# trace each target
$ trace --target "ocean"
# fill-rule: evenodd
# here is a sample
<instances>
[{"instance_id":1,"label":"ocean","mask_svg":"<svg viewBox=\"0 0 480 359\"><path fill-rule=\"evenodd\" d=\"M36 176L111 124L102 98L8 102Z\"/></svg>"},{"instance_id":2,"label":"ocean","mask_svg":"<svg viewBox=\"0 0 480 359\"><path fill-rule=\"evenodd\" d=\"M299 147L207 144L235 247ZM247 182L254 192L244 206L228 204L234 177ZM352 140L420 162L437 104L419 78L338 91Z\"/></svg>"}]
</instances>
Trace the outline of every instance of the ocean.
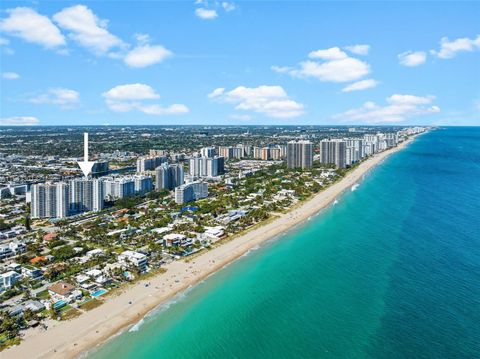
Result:
<instances>
[{"instance_id":1,"label":"ocean","mask_svg":"<svg viewBox=\"0 0 480 359\"><path fill-rule=\"evenodd\" d=\"M364 177L357 187L344 193L336 203L303 225L251 252L144 318L140 323L87 354L88 359L125 358L433 358L480 358L480 128L451 128L438 129L423 135L405 149L392 155Z\"/></svg>"}]
</instances>

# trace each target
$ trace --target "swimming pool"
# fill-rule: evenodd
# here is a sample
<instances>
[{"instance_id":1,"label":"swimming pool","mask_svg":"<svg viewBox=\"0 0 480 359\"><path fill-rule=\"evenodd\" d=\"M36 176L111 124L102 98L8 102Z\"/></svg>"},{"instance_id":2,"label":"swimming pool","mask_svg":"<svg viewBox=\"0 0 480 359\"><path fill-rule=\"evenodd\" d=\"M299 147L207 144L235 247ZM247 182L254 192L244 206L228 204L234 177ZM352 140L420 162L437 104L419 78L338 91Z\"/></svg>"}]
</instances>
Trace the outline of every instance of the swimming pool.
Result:
<instances>
[{"instance_id":1,"label":"swimming pool","mask_svg":"<svg viewBox=\"0 0 480 359\"><path fill-rule=\"evenodd\" d=\"M98 297L106 293L108 291L104 289L99 289L101 290L98 290L90 295L93 297Z\"/></svg>"},{"instance_id":2,"label":"swimming pool","mask_svg":"<svg viewBox=\"0 0 480 359\"><path fill-rule=\"evenodd\" d=\"M61 300L58 301L53 304L53 309L59 309L63 307L68 304L65 301Z\"/></svg>"}]
</instances>

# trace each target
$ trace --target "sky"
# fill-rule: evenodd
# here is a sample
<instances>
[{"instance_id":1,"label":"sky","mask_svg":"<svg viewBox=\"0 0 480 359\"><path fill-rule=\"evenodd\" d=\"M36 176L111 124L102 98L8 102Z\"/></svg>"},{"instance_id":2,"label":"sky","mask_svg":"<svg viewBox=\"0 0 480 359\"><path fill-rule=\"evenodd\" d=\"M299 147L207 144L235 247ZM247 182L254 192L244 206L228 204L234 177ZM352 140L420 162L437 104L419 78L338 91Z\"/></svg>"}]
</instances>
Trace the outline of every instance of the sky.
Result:
<instances>
[{"instance_id":1,"label":"sky","mask_svg":"<svg viewBox=\"0 0 480 359\"><path fill-rule=\"evenodd\" d=\"M480 125L480 2L455 1L398 2L296 1L91 1L77 2L55 1L7 1L0 3L0 107L0 125L296 125L418 125Z\"/></svg>"}]
</instances>

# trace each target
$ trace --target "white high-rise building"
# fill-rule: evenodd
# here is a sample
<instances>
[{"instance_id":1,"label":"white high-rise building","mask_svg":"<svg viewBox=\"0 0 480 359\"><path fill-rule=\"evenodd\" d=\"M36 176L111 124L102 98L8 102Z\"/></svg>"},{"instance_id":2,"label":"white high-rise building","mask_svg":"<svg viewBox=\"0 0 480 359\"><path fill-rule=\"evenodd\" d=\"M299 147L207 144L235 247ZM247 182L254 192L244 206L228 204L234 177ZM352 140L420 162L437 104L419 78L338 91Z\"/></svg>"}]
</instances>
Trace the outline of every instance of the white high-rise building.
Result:
<instances>
[{"instance_id":1,"label":"white high-rise building","mask_svg":"<svg viewBox=\"0 0 480 359\"><path fill-rule=\"evenodd\" d=\"M252 148L252 146L247 144L239 144L235 147L239 148L242 154L242 157L247 157L251 156Z\"/></svg>"},{"instance_id":2,"label":"white high-rise building","mask_svg":"<svg viewBox=\"0 0 480 359\"><path fill-rule=\"evenodd\" d=\"M64 182L60 182L56 184L56 196L55 194L56 200L56 218L64 218L70 215L70 189L68 184Z\"/></svg>"},{"instance_id":3,"label":"white high-rise building","mask_svg":"<svg viewBox=\"0 0 480 359\"><path fill-rule=\"evenodd\" d=\"M45 217L50 218L55 218L56 216L56 184L52 183L45 186Z\"/></svg>"},{"instance_id":4,"label":"white high-rise building","mask_svg":"<svg viewBox=\"0 0 480 359\"><path fill-rule=\"evenodd\" d=\"M227 159L234 158L240 159L251 155L252 147L249 145L239 144L235 146L219 146L218 148L217 155L223 157Z\"/></svg>"},{"instance_id":5,"label":"white high-rise building","mask_svg":"<svg viewBox=\"0 0 480 359\"><path fill-rule=\"evenodd\" d=\"M215 147L205 147L201 149L201 156L204 157L210 158L215 156Z\"/></svg>"},{"instance_id":6,"label":"white high-rise building","mask_svg":"<svg viewBox=\"0 0 480 359\"><path fill-rule=\"evenodd\" d=\"M385 136L385 140L388 148L393 147L394 147L397 145L398 141L398 137L397 133L386 133Z\"/></svg>"},{"instance_id":7,"label":"white high-rise building","mask_svg":"<svg viewBox=\"0 0 480 359\"><path fill-rule=\"evenodd\" d=\"M104 193L105 197L111 200L120 199L131 196L135 195L135 180L131 177L103 177L104 187Z\"/></svg>"},{"instance_id":8,"label":"white high-rise building","mask_svg":"<svg viewBox=\"0 0 480 359\"><path fill-rule=\"evenodd\" d=\"M45 217L45 184L35 184L31 186L31 218L41 218Z\"/></svg>"},{"instance_id":9,"label":"white high-rise building","mask_svg":"<svg viewBox=\"0 0 480 359\"><path fill-rule=\"evenodd\" d=\"M32 218L64 218L73 214L89 211L98 211L104 209L104 204L103 185L101 180L95 179L78 178L70 181L68 184L64 182L39 184L32 186L31 193L31 214Z\"/></svg>"},{"instance_id":10,"label":"white high-rise building","mask_svg":"<svg viewBox=\"0 0 480 359\"><path fill-rule=\"evenodd\" d=\"M280 146L270 147L270 158L273 160L279 160L283 158L282 149Z\"/></svg>"},{"instance_id":11,"label":"white high-rise building","mask_svg":"<svg viewBox=\"0 0 480 359\"><path fill-rule=\"evenodd\" d=\"M95 179L77 178L70 181L70 207L72 212L77 213L92 211L98 211L104 209L104 194L103 179Z\"/></svg>"},{"instance_id":12,"label":"white high-rise building","mask_svg":"<svg viewBox=\"0 0 480 359\"><path fill-rule=\"evenodd\" d=\"M168 190L172 190L176 187L181 186L184 182L184 172L183 165L177 164L169 164L165 163L156 169L156 179L155 186L157 190L167 189Z\"/></svg>"},{"instance_id":13,"label":"white high-rise building","mask_svg":"<svg viewBox=\"0 0 480 359\"><path fill-rule=\"evenodd\" d=\"M372 155L378 151L378 139L376 135L368 134L364 134L364 139L365 155L368 156Z\"/></svg>"},{"instance_id":14,"label":"white high-rise building","mask_svg":"<svg viewBox=\"0 0 480 359\"><path fill-rule=\"evenodd\" d=\"M133 177L134 183L135 193L138 194L142 195L151 191L152 191L153 187L153 183L152 178L151 176L137 175Z\"/></svg>"},{"instance_id":15,"label":"white high-rise building","mask_svg":"<svg viewBox=\"0 0 480 359\"><path fill-rule=\"evenodd\" d=\"M153 170L162 164L168 161L168 158L164 156L144 156L146 157L141 157L137 159L137 173L141 173L146 171Z\"/></svg>"},{"instance_id":16,"label":"white high-rise building","mask_svg":"<svg viewBox=\"0 0 480 359\"><path fill-rule=\"evenodd\" d=\"M350 161L351 159L351 150L349 150L348 159L347 158L347 142L343 140L335 139L331 140L322 140L320 143L320 163L327 164L333 164L339 168L346 168L347 164L347 160Z\"/></svg>"},{"instance_id":17,"label":"white high-rise building","mask_svg":"<svg viewBox=\"0 0 480 359\"><path fill-rule=\"evenodd\" d=\"M179 186L179 187L175 188L175 201L177 204L181 204L208 197L208 184L204 182L193 182Z\"/></svg>"},{"instance_id":18,"label":"white high-rise building","mask_svg":"<svg viewBox=\"0 0 480 359\"><path fill-rule=\"evenodd\" d=\"M347 144L347 148L351 151L350 155L351 159L350 162L348 161L347 165L354 163L359 161L365 157L365 149L364 140L362 139L348 139L346 140Z\"/></svg>"},{"instance_id":19,"label":"white high-rise building","mask_svg":"<svg viewBox=\"0 0 480 359\"><path fill-rule=\"evenodd\" d=\"M224 174L224 157L216 156L212 158L202 157L194 157L190 159L189 164L189 172L190 176L195 177L215 177Z\"/></svg>"},{"instance_id":20,"label":"white high-rise building","mask_svg":"<svg viewBox=\"0 0 480 359\"><path fill-rule=\"evenodd\" d=\"M253 147L253 157L257 159L258 159L262 157L262 147L258 147L257 146Z\"/></svg>"},{"instance_id":21,"label":"white high-rise building","mask_svg":"<svg viewBox=\"0 0 480 359\"><path fill-rule=\"evenodd\" d=\"M209 158L205 160L206 164L206 176L209 177L214 177L218 176L218 160L213 158Z\"/></svg>"},{"instance_id":22,"label":"white high-rise building","mask_svg":"<svg viewBox=\"0 0 480 359\"><path fill-rule=\"evenodd\" d=\"M303 140L301 141L292 141L288 142L287 147L287 167L291 169L296 168L300 168L305 169L313 167L313 144L309 141Z\"/></svg>"},{"instance_id":23,"label":"white high-rise building","mask_svg":"<svg viewBox=\"0 0 480 359\"><path fill-rule=\"evenodd\" d=\"M240 159L244 157L244 150L243 146L241 147L236 146L238 147L232 147L233 154L233 158Z\"/></svg>"},{"instance_id":24,"label":"white high-rise building","mask_svg":"<svg viewBox=\"0 0 480 359\"><path fill-rule=\"evenodd\" d=\"M233 151L231 147L221 146L219 146L217 152L219 156L222 156L228 159L232 157L233 157Z\"/></svg>"},{"instance_id":25,"label":"white high-rise building","mask_svg":"<svg viewBox=\"0 0 480 359\"><path fill-rule=\"evenodd\" d=\"M189 161L189 172L190 176L197 177L202 175L205 171L203 167L204 163L202 157L191 157Z\"/></svg>"},{"instance_id":26,"label":"white high-rise building","mask_svg":"<svg viewBox=\"0 0 480 359\"><path fill-rule=\"evenodd\" d=\"M68 216L70 207L69 204L69 185L63 182L53 183L36 184L31 187L31 218L64 218Z\"/></svg>"},{"instance_id":27,"label":"white high-rise building","mask_svg":"<svg viewBox=\"0 0 480 359\"><path fill-rule=\"evenodd\" d=\"M76 213L80 213L93 210L93 181L90 179L78 178L70 181L71 193L71 206L72 212Z\"/></svg>"},{"instance_id":28,"label":"white high-rise building","mask_svg":"<svg viewBox=\"0 0 480 359\"><path fill-rule=\"evenodd\" d=\"M93 180L93 196L92 207L92 211L98 211L103 210L104 206L104 200L105 196L104 191L104 185L102 180L98 179L99 180Z\"/></svg>"}]
</instances>

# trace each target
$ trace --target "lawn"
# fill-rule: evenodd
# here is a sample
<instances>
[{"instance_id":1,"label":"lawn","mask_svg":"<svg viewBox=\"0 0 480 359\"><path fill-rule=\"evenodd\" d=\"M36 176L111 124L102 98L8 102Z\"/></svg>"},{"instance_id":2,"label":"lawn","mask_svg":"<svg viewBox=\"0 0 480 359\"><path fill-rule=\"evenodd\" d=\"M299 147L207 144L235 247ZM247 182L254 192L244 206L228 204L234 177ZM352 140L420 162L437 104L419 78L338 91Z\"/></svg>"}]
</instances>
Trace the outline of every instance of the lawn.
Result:
<instances>
[{"instance_id":1,"label":"lawn","mask_svg":"<svg viewBox=\"0 0 480 359\"><path fill-rule=\"evenodd\" d=\"M36 298L39 299L48 299L50 297L50 293L49 295L48 290L43 290L45 291L42 291L38 293L37 292Z\"/></svg>"}]
</instances>

